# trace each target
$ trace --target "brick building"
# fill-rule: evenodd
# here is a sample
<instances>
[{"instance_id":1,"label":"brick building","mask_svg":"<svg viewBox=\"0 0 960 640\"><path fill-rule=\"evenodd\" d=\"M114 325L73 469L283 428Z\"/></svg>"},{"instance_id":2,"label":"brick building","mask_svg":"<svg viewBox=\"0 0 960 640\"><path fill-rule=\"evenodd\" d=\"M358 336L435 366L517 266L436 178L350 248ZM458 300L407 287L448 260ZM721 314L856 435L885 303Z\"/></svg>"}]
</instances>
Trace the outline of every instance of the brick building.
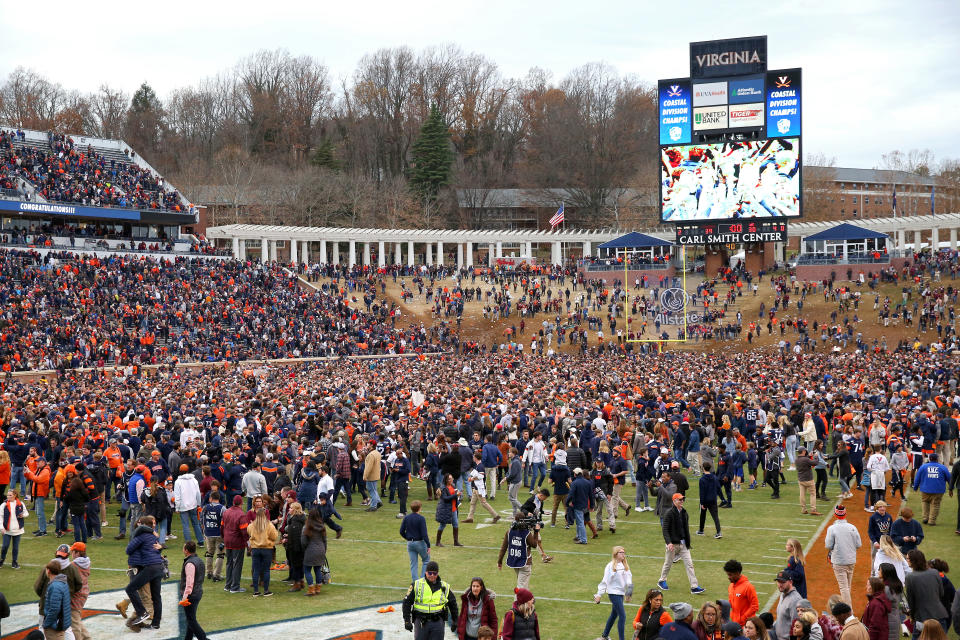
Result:
<instances>
[{"instance_id":1,"label":"brick building","mask_svg":"<svg viewBox=\"0 0 960 640\"><path fill-rule=\"evenodd\" d=\"M960 207L960 192L956 185L932 176L924 176L903 171L833 167L809 166L804 167L804 220L848 220L897 216L907 217L935 213L956 212ZM894 191L896 195L896 212L894 215Z\"/></svg>"}]
</instances>

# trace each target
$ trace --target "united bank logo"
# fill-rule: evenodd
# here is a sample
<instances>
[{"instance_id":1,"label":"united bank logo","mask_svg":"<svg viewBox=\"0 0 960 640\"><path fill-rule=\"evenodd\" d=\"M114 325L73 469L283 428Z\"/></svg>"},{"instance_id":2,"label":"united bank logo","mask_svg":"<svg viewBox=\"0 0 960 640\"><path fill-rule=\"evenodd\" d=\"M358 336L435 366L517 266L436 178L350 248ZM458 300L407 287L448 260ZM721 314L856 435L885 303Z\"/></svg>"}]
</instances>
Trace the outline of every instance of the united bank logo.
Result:
<instances>
[{"instance_id":1,"label":"united bank logo","mask_svg":"<svg viewBox=\"0 0 960 640\"><path fill-rule=\"evenodd\" d=\"M671 85L666 94L670 97L680 97L682 93L681 88L680 90L680 85Z\"/></svg>"},{"instance_id":2,"label":"united bank logo","mask_svg":"<svg viewBox=\"0 0 960 640\"><path fill-rule=\"evenodd\" d=\"M776 83L776 88L789 88L791 85L791 80L789 76L778 76Z\"/></svg>"}]
</instances>

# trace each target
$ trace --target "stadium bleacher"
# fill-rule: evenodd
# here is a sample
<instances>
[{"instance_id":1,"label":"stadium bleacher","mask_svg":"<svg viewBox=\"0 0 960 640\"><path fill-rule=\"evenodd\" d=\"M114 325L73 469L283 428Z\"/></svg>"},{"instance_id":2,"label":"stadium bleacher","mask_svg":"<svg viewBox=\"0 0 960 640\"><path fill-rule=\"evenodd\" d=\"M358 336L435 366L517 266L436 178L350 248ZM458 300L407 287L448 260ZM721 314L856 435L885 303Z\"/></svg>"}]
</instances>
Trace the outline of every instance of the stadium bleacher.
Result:
<instances>
[{"instance_id":1,"label":"stadium bleacher","mask_svg":"<svg viewBox=\"0 0 960 640\"><path fill-rule=\"evenodd\" d=\"M0 317L0 367L4 372L134 364L161 364L176 361L234 361L246 359L360 355L440 350L423 328L393 327L390 305L380 302L364 312L354 298L301 287L296 275L275 264L264 266L237 261L181 257L158 259L140 255L82 256L64 251L0 250L0 303L5 311Z\"/></svg>"},{"instance_id":2,"label":"stadium bleacher","mask_svg":"<svg viewBox=\"0 0 960 640\"><path fill-rule=\"evenodd\" d=\"M98 207L115 207L167 211L180 213L186 211L186 203L177 191L165 183L162 177L136 163L128 154L113 149L78 143L74 137L61 134L48 133L45 141L38 141L36 135L28 137L23 130L2 130L0 134L0 170L5 190L17 189L16 179L26 180L35 190L34 197L43 202L69 203Z\"/></svg>"}]
</instances>

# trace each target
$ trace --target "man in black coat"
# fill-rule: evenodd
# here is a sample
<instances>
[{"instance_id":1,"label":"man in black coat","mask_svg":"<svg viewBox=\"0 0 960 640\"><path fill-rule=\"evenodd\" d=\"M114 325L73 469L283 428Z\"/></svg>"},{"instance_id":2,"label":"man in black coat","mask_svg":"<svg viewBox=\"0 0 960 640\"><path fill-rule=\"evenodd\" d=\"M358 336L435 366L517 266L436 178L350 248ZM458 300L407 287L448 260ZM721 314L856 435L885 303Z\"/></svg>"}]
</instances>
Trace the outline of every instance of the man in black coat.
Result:
<instances>
[{"instance_id":1,"label":"man in black coat","mask_svg":"<svg viewBox=\"0 0 960 640\"><path fill-rule=\"evenodd\" d=\"M684 508L685 497L678 492L672 495L672 505L662 518L662 531L666 546L665 560L662 568L658 587L662 590L668 589L666 580L675 558L679 557L684 563L692 594L701 594L705 590L698 585L690 552L692 547L690 533L688 515Z\"/></svg>"}]
</instances>

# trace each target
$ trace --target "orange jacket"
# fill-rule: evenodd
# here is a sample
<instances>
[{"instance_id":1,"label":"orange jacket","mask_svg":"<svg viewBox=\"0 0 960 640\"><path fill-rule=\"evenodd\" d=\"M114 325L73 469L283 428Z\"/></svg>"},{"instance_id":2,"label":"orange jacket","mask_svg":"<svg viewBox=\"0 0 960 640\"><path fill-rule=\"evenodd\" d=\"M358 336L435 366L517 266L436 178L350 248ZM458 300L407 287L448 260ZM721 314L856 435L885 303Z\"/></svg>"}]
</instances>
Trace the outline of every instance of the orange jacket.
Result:
<instances>
[{"instance_id":1,"label":"orange jacket","mask_svg":"<svg viewBox=\"0 0 960 640\"><path fill-rule=\"evenodd\" d=\"M745 576L741 575L737 581L728 585L728 598L731 606L730 619L737 622L738 624L743 625L747 619L757 614L759 610L759 603L757 593L754 587Z\"/></svg>"},{"instance_id":2,"label":"orange jacket","mask_svg":"<svg viewBox=\"0 0 960 640\"><path fill-rule=\"evenodd\" d=\"M25 469L25 475L27 479L33 482L33 488L32 495L35 497L48 497L50 489L50 467L47 465L37 472L29 469Z\"/></svg>"},{"instance_id":3,"label":"orange jacket","mask_svg":"<svg viewBox=\"0 0 960 640\"><path fill-rule=\"evenodd\" d=\"M54 486L55 496L58 498L62 497L63 488L63 484L66 478L66 467L59 467L54 477Z\"/></svg>"}]
</instances>

